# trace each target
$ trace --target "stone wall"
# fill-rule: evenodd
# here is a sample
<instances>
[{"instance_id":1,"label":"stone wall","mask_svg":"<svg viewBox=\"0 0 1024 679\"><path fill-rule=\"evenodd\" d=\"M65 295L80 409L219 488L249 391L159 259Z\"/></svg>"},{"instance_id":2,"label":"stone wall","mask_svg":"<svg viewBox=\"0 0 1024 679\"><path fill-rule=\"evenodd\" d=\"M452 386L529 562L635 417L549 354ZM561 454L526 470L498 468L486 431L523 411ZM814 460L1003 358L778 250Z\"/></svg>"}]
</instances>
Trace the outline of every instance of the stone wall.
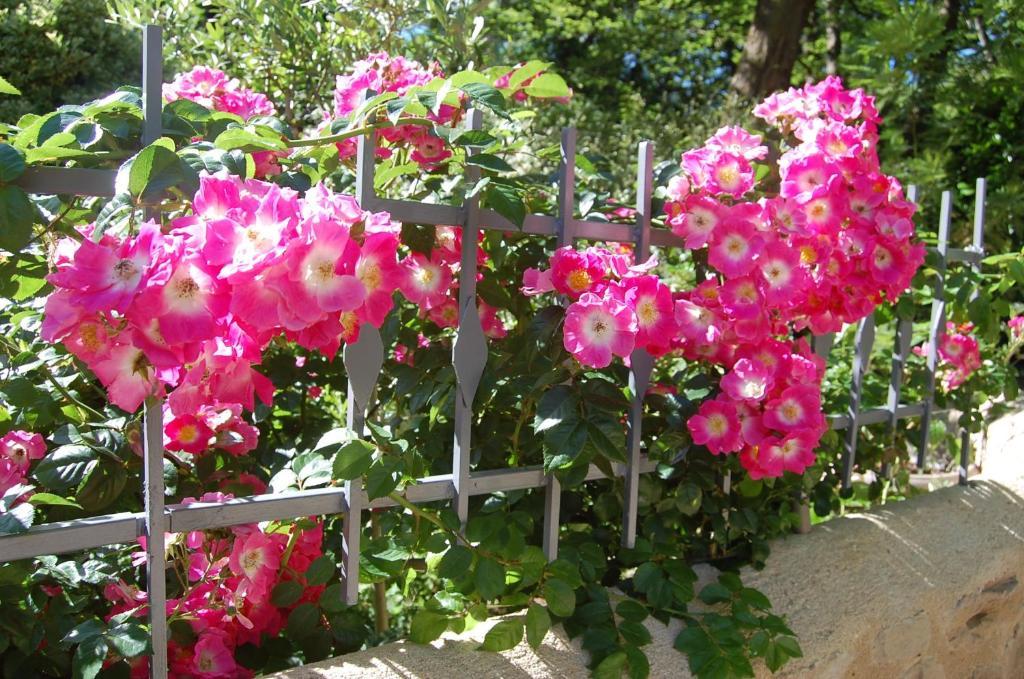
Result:
<instances>
[{"instance_id":1,"label":"stone wall","mask_svg":"<svg viewBox=\"0 0 1024 679\"><path fill-rule=\"evenodd\" d=\"M747 572L743 579L769 596L776 611L786 615L804 650L804 658L792 661L776 676L789 677L941 678L1014 679L1024 676L1024 412L998 419L988 430L983 475L971 481L970 488L946 488L918 498L818 525L809 534L778 540L763 572ZM402 642L371 649L276 675L290 679L337 678L587 677L585 653L559 633L551 632L536 653L525 644L500 655L475 650L494 621L489 621L462 635L448 635L429 647ZM648 621L654 642L646 649L652 665L651 677L688 677L685 658L671 647L677 626ZM762 666L758 676L771 676Z\"/></svg>"}]
</instances>

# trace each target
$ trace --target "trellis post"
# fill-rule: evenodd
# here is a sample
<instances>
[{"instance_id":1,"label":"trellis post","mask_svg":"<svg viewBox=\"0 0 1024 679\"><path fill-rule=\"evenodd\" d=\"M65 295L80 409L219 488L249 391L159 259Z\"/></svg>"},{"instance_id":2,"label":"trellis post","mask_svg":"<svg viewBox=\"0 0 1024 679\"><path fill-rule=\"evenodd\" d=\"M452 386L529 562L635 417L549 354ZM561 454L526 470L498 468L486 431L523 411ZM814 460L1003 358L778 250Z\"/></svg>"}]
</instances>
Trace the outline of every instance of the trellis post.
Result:
<instances>
[{"instance_id":1,"label":"trellis post","mask_svg":"<svg viewBox=\"0 0 1024 679\"><path fill-rule=\"evenodd\" d=\"M383 365L383 345L379 330L367 322L360 327L358 342L344 345L343 359L348 379L347 402L347 426L355 436L361 437L365 430L365 416L369 409L371 396ZM354 605L358 600L359 574L359 558L364 502L362 477L344 482L347 507L343 521L343 551L342 572L345 604ZM358 138L357 147L356 193L361 205L373 192L375 143L372 131Z\"/></svg>"},{"instance_id":2,"label":"trellis post","mask_svg":"<svg viewBox=\"0 0 1024 679\"><path fill-rule=\"evenodd\" d=\"M558 195L556 231L557 247L572 245L575 237L574 209L575 195L575 176L576 130L570 127L563 129L560 148L560 163L558 175ZM547 559L552 560L557 559L560 518L561 485L554 472L549 472L546 479L544 509L545 509L543 530L542 547Z\"/></svg>"},{"instance_id":3,"label":"trellis post","mask_svg":"<svg viewBox=\"0 0 1024 679\"><path fill-rule=\"evenodd\" d=\"M941 199L940 216L936 249L937 253L936 272L926 355L926 384L924 406L921 421L921 430L920 446L917 458L917 466L919 471L924 469L930 437L930 427L934 403L934 395L938 354L938 337L944 331L945 321L945 292L944 288L948 245L948 237L951 218L952 196L950 191L943 191Z\"/></svg>"},{"instance_id":4,"label":"trellis post","mask_svg":"<svg viewBox=\"0 0 1024 679\"><path fill-rule=\"evenodd\" d=\"M635 349L630 356L629 386L631 391L627 445L627 463L624 477L622 546L633 549L636 540L640 465L641 461L640 452L642 436L643 403L653 367L653 358L645 349ZM635 260L637 264L647 260L650 254L650 238L653 180L653 142L645 141L639 145L637 167L635 246Z\"/></svg>"},{"instance_id":5,"label":"trellis post","mask_svg":"<svg viewBox=\"0 0 1024 679\"><path fill-rule=\"evenodd\" d=\"M851 487L859 430L859 422L861 399L863 388L863 381L869 362L875 334L875 324L874 311L858 322L855 340L856 351L852 368L852 380L850 394L850 401L848 410L850 421L845 442L841 486L843 490L847 490Z\"/></svg>"},{"instance_id":6,"label":"trellis post","mask_svg":"<svg viewBox=\"0 0 1024 679\"><path fill-rule=\"evenodd\" d=\"M981 271L981 260L984 255L984 238L985 204L987 184L985 178L977 178L976 183L974 216L972 242L971 248L973 256L970 261L970 267L979 275ZM971 447L969 427L963 427L961 433L961 445L958 481L959 485L967 485ZM976 290L972 294L970 299L973 303L979 295ZM968 390L966 396L968 404L971 404L972 395Z\"/></svg>"},{"instance_id":7,"label":"trellis post","mask_svg":"<svg viewBox=\"0 0 1024 679\"><path fill-rule=\"evenodd\" d=\"M455 412L455 435L453 449L452 479L454 488L456 513L463 528L468 520L468 511L473 413L472 405L487 359L488 347L479 316L476 288L479 222L479 193L466 199L463 206L459 280L459 324L452 350L452 362L456 375ZM479 166L467 164L465 174L467 189L473 189L481 175ZM466 128L478 131L482 126L482 113L473 108L467 113Z\"/></svg>"},{"instance_id":8,"label":"trellis post","mask_svg":"<svg viewBox=\"0 0 1024 679\"><path fill-rule=\"evenodd\" d=\"M163 470L164 457L163 440L162 401L153 395L145 399L143 421L144 440L143 445L144 468L143 477L147 566L146 571L148 610L151 632L152 655L150 665L150 676L154 679L164 679L167 675L167 651L168 633L166 613L166 561L165 544L166 524L164 496L165 492ZM143 117L141 144L144 148L162 136L162 38L160 26L149 25L144 28L143 39L142 107ZM144 215L148 219L160 219L159 209L147 208Z\"/></svg>"}]
</instances>

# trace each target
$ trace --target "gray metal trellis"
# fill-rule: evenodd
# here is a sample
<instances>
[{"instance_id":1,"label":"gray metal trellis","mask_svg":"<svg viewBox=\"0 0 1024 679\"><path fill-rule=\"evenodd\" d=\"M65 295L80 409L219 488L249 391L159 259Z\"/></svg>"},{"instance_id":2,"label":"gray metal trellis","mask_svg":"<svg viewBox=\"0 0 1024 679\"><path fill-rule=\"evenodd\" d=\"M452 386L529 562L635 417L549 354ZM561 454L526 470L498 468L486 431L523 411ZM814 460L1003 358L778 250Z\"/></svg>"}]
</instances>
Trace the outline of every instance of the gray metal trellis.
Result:
<instances>
[{"instance_id":1,"label":"gray metal trellis","mask_svg":"<svg viewBox=\"0 0 1024 679\"><path fill-rule=\"evenodd\" d=\"M164 505L161 403L149 398L144 409L144 511L106 515L38 525L24 534L0 537L0 561L13 561L47 554L66 553L147 538L147 584L153 643L151 677L167 676L167 639L164 534L225 527L244 523L343 514L342 578L345 601L353 604L357 599L362 510L396 506L391 498L369 500L359 481L336 487L187 505ZM519 489L545 489L543 549L549 559L557 557L561 488L558 480L538 466L474 472L471 467L473 400L488 355L476 305L477 231L517 229L496 211L481 208L477 196L455 206L382 198L374 191L374 139L371 134L358 139L356 195L364 209L389 212L397 221L462 227L458 329L452 359L457 379L452 472L419 479L402 492L413 504L451 500L462 523L468 519L469 497ZM651 228L654 148L650 141L639 144L635 225L582 220L574 216L576 133L571 127L562 133L557 215L527 215L522 232L556 238L559 245L569 245L580 239L634 244L637 262L646 258L652 247L681 247L682 240L667 230ZM899 419L922 416L922 455L928 444L928 420L934 412L932 399L911 405L900 404L900 388L910 343L910 320L899 321L890 389L886 407L860 410L862 380L874 337L874 316L860 322L849 413L830 417L833 429L848 429L843 466L844 484L848 486L854 465L859 426L886 422L893 431ZM653 368L653 357L639 349L630 357L627 462L613 465L614 475L624 478L623 546L633 546L636 540L639 476L656 468L642 453L643 402ZM349 378L347 424L360 435L384 361L384 349L378 329L365 324L356 343L344 347L343 358ZM941 262L930 329L929 380L934 389L934 346L944 318L942 284L946 260L981 266L985 183L978 180L973 247L963 250L947 249L951 202L949 191L943 195L938 251ZM31 193L113 197L116 171L31 167L16 183ZM161 38L159 26L144 29L143 68L143 144L156 140L161 135ZM815 337L814 350L827 357L833 337ZM471 111L466 120L471 129L481 128L481 112ZM960 479L965 482L969 450L965 436ZM591 464L586 480L608 478L599 468ZM466 173L471 185L478 177L479 169L469 168Z\"/></svg>"}]
</instances>

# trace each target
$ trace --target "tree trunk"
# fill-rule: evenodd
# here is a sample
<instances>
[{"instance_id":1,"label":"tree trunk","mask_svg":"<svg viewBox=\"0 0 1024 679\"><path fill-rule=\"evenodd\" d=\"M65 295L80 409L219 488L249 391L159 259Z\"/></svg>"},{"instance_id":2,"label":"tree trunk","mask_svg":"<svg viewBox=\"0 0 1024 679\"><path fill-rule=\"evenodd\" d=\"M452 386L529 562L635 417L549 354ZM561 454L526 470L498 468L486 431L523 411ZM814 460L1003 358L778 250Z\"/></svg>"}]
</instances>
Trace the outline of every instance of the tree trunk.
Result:
<instances>
[{"instance_id":1,"label":"tree trunk","mask_svg":"<svg viewBox=\"0 0 1024 679\"><path fill-rule=\"evenodd\" d=\"M790 86L793 68L800 54L802 33L808 21L815 0L758 0L753 21L747 33L742 56L731 82L732 89L745 98L760 98L776 90Z\"/></svg>"}]
</instances>

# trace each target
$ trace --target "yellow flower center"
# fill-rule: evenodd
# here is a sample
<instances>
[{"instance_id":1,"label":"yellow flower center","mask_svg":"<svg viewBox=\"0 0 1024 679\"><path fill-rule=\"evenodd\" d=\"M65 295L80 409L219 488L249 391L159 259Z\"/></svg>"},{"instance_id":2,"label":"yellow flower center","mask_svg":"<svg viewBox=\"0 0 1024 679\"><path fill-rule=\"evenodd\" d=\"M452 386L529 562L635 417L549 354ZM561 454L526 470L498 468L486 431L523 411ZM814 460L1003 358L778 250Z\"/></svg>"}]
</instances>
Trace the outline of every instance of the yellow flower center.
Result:
<instances>
[{"instance_id":1,"label":"yellow flower center","mask_svg":"<svg viewBox=\"0 0 1024 679\"><path fill-rule=\"evenodd\" d=\"M648 298L640 302L637 306L637 317L641 324L645 326L651 326L657 321L660 315L654 301Z\"/></svg>"},{"instance_id":2,"label":"yellow flower center","mask_svg":"<svg viewBox=\"0 0 1024 679\"><path fill-rule=\"evenodd\" d=\"M592 278L586 270L582 269L577 269L568 275L567 279L567 283L570 289L578 293L589 289L592 283Z\"/></svg>"},{"instance_id":3,"label":"yellow flower center","mask_svg":"<svg viewBox=\"0 0 1024 679\"><path fill-rule=\"evenodd\" d=\"M427 287L431 285L435 279L436 275L433 269L425 267L422 267L417 270L415 275L417 280L422 287Z\"/></svg>"},{"instance_id":4,"label":"yellow flower center","mask_svg":"<svg viewBox=\"0 0 1024 679\"><path fill-rule=\"evenodd\" d=\"M314 276L321 282L326 282L332 280L335 275L335 263L329 260L323 260L314 267Z\"/></svg>"},{"instance_id":5,"label":"yellow flower center","mask_svg":"<svg viewBox=\"0 0 1024 679\"><path fill-rule=\"evenodd\" d=\"M198 438L199 434L198 429L194 424L186 424L178 431L178 439L183 443L189 444L195 442Z\"/></svg>"},{"instance_id":6,"label":"yellow flower center","mask_svg":"<svg viewBox=\"0 0 1024 679\"><path fill-rule=\"evenodd\" d=\"M726 417L720 414L714 414L708 417L708 428L709 432L716 436L720 436L726 432L728 428L728 423Z\"/></svg>"},{"instance_id":7,"label":"yellow flower center","mask_svg":"<svg viewBox=\"0 0 1024 679\"><path fill-rule=\"evenodd\" d=\"M381 286L383 277L379 266L375 263L365 263L361 268L359 275L360 279L368 290L376 290Z\"/></svg>"},{"instance_id":8,"label":"yellow flower center","mask_svg":"<svg viewBox=\"0 0 1024 679\"><path fill-rule=\"evenodd\" d=\"M102 343L100 339L100 330L97 324L89 323L84 323L80 328L80 336L82 344L90 351L96 351L101 347Z\"/></svg>"}]
</instances>

